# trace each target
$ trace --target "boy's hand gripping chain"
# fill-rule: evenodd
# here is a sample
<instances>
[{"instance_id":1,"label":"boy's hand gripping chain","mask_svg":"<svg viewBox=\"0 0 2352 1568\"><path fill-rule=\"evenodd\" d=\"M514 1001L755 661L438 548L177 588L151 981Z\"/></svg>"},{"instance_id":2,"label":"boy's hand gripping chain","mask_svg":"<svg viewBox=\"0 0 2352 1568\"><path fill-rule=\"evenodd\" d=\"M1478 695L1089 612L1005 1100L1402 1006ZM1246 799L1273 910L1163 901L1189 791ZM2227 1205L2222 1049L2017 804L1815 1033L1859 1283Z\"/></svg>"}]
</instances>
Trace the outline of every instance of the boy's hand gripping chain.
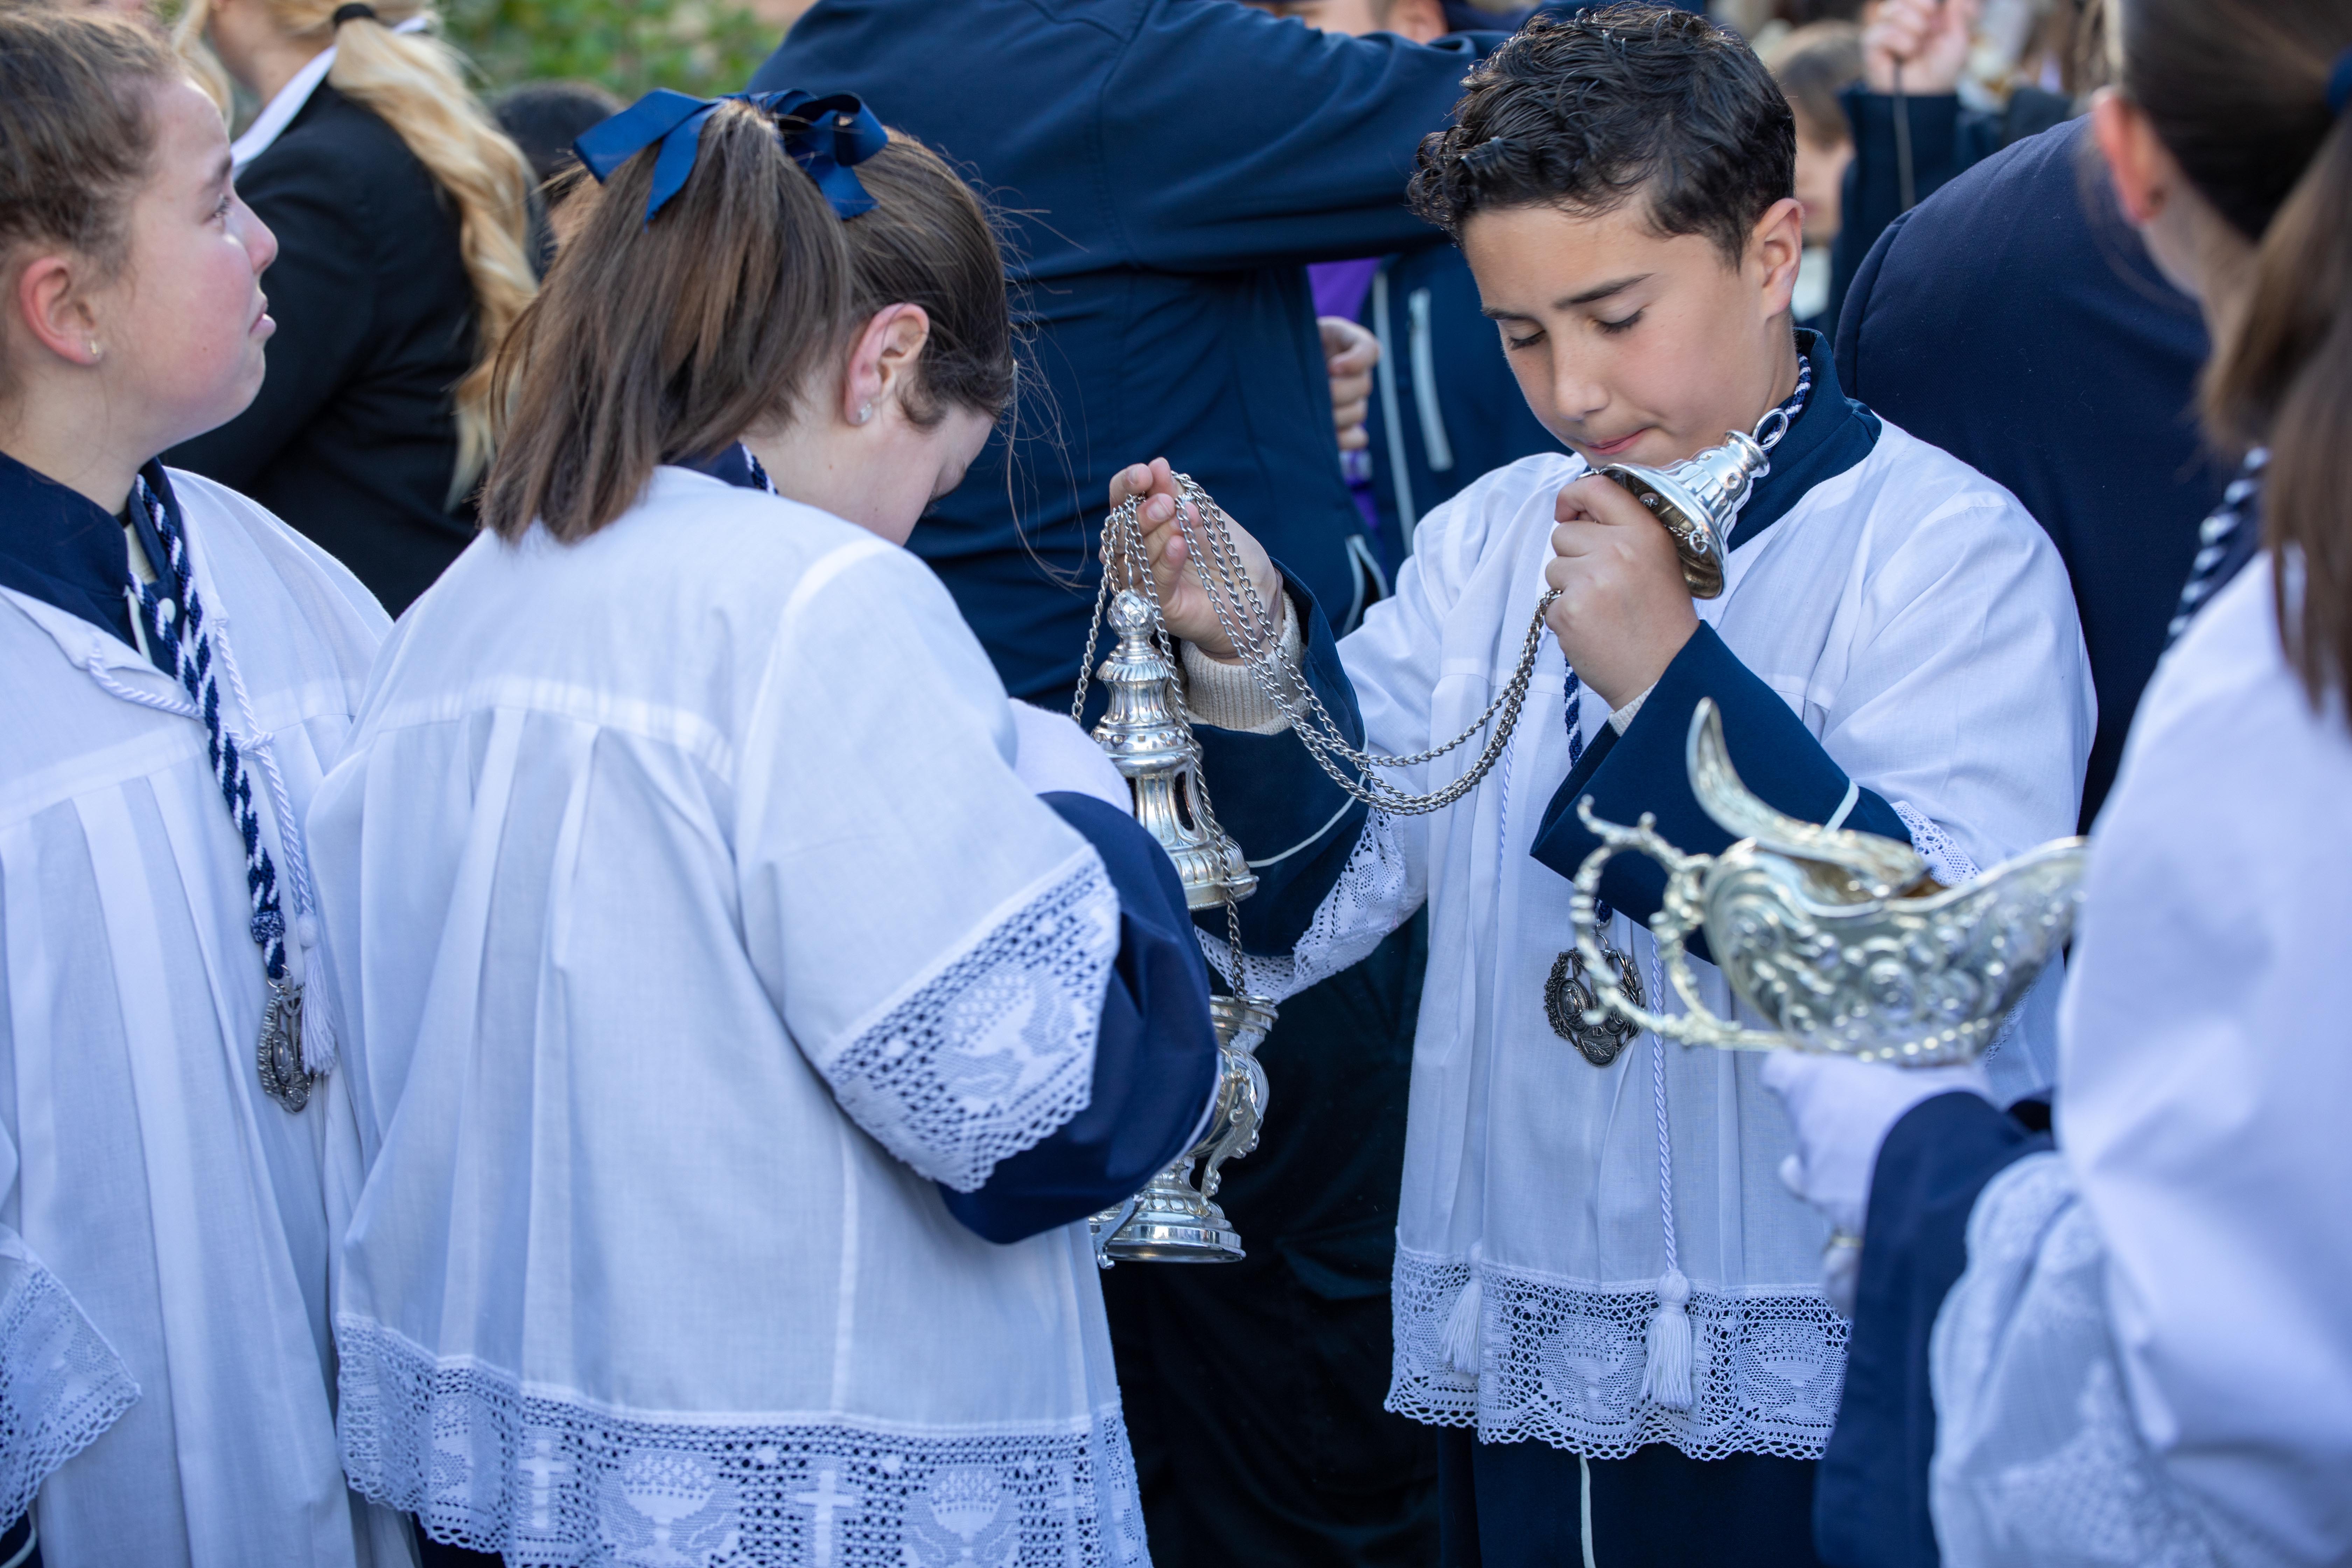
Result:
<instances>
[{"instance_id":1,"label":"boy's hand gripping chain","mask_svg":"<svg viewBox=\"0 0 2352 1568\"><path fill-rule=\"evenodd\" d=\"M1261 599L1232 539L1232 520L1189 475L1178 474L1177 525L1192 557L1194 572L1221 627L1262 692L1279 709L1318 764L1346 794L1377 809L1400 816L1430 814L1452 804L1476 786L1501 758L1517 722L1538 658L1546 614L1559 593L1549 589L1538 601L1514 675L1501 694L1467 729L1443 745L1406 756L1391 756L1353 747L1303 677L1280 655L1281 624ZM1104 527L1105 572L1072 715L1080 721L1106 605L1118 587L1134 588L1150 603L1156 638L1174 661L1138 514L1140 498L1132 498L1113 510ZM1466 744L1492 721L1496 727L1483 752L1465 773L1437 791L1414 795L1385 781L1375 770L1408 768L1429 763Z\"/></svg>"}]
</instances>

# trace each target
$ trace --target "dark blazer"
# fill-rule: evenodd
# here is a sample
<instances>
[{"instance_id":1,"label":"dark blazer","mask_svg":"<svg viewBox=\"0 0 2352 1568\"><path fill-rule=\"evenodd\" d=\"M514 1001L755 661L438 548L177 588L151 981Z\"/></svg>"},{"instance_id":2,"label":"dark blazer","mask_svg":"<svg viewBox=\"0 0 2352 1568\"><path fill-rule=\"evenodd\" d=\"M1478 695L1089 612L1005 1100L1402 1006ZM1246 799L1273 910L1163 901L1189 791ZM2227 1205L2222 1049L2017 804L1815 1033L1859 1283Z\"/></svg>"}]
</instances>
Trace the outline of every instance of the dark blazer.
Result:
<instances>
[{"instance_id":1,"label":"dark blazer","mask_svg":"<svg viewBox=\"0 0 2352 1568\"><path fill-rule=\"evenodd\" d=\"M965 172L1005 213L1013 279L1037 376L1024 386L1009 445L1001 431L955 492L936 504L909 541L945 581L1015 696L1066 702L1078 670L1094 596L1093 546L1112 471L1161 454L1192 475L1339 615L1348 611L1358 584L1348 544L1363 522L1339 471L1329 393L1303 264L1385 253L1440 240L1402 203L1419 138L1444 124L1476 48L1323 34L1224 0L823 0L801 18L751 85L858 92L884 121L921 139Z\"/></svg>"},{"instance_id":2,"label":"dark blazer","mask_svg":"<svg viewBox=\"0 0 2352 1568\"><path fill-rule=\"evenodd\" d=\"M1856 83L1840 95L1853 139L1853 154L1843 175L1840 229L1833 245L1832 290L1824 315L1833 327L1854 273L1882 232L1903 212L1895 100ZM2003 112L1990 113L1966 109L1955 94L1914 96L1905 100L1916 200L1922 201L1962 172L1998 151L2063 122L2073 111L2069 99L2028 85L2016 89Z\"/></svg>"},{"instance_id":3,"label":"dark blazer","mask_svg":"<svg viewBox=\"0 0 2352 1568\"><path fill-rule=\"evenodd\" d=\"M255 403L229 424L172 450L165 459L252 496L340 559L397 616L473 538L472 503L448 504L457 447L452 389L472 364L477 305L460 254L455 206L390 125L323 82L282 134L237 179L242 195L278 237L280 253L261 281L278 330L267 344L268 376Z\"/></svg>"},{"instance_id":4,"label":"dark blazer","mask_svg":"<svg viewBox=\"0 0 2352 1568\"><path fill-rule=\"evenodd\" d=\"M2231 470L2205 454L2194 417L2194 384L2208 346L2196 305L2164 281L2118 212L2104 173L2084 169L2091 150L2078 120L2019 142L1984 160L1888 227L1856 272L1835 336L1838 375L1847 390L1901 427L1958 456L2012 491L2052 536L2071 574L2097 694L2097 729L2085 782L2082 822L2088 826L2112 784L2133 711L2159 655L2195 551L2197 526L2217 503Z\"/></svg>"}]
</instances>

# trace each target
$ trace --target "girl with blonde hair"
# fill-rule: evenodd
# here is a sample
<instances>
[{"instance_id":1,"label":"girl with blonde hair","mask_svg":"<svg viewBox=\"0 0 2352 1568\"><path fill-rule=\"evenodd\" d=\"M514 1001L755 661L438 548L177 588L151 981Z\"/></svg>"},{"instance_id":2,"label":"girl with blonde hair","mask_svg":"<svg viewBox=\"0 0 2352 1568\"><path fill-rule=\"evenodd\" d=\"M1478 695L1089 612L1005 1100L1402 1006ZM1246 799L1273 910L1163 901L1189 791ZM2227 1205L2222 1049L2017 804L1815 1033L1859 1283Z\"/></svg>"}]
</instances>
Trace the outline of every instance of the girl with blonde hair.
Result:
<instances>
[{"instance_id":1,"label":"girl with blonde hair","mask_svg":"<svg viewBox=\"0 0 2352 1568\"><path fill-rule=\"evenodd\" d=\"M182 52L216 81L222 66L265 105L236 148L239 191L279 237L282 249L270 288L281 330L270 345L265 388L244 416L175 451L174 461L257 496L346 563L396 615L464 548L475 531L472 494L489 457L491 360L535 289L527 247L530 168L466 86L458 57L428 31L435 14L415 0L190 0L175 34Z\"/></svg>"}]
</instances>

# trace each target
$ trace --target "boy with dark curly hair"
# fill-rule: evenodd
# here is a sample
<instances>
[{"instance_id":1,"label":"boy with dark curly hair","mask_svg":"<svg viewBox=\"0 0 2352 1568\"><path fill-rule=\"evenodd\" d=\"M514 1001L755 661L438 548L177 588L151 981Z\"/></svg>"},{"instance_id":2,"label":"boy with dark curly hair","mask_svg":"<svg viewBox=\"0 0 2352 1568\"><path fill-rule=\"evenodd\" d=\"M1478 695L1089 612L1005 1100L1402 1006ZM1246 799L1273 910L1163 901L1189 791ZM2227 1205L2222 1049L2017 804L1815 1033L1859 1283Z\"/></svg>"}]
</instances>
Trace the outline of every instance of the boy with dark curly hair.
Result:
<instances>
[{"instance_id":1,"label":"boy with dark curly hair","mask_svg":"<svg viewBox=\"0 0 2352 1568\"><path fill-rule=\"evenodd\" d=\"M1621 824L1648 814L1687 852L1720 851L1729 840L1691 795L1684 751L1696 704L1711 697L1748 787L1790 816L1909 840L1951 882L2073 827L2094 706L2066 574L2042 531L2006 491L1842 395L1826 345L1789 317L1802 242L1790 109L1739 37L1685 11L1622 4L1530 26L1472 73L1454 126L1423 143L1412 200L1461 244L1530 407L1570 448L1494 470L1425 519L1394 596L1336 647L1314 605L1240 529L1235 542L1309 683L1370 751L1405 757L1470 727L1512 678L1538 597L1557 588L1518 727L1481 786L1430 815L1366 813L1321 774L1236 657L1186 559L1166 465L1129 469L1111 499L1139 495L1221 816L1263 879L1242 915L1251 985L1279 995L1349 962L1427 900L1432 953L1416 1051L1394 1288L1392 1409L1444 1427L1446 1563L1811 1563L1811 1473L1838 1407L1848 1323L1822 1289L1826 1223L1780 1182L1790 1133L1749 1056L1681 1048L1587 1026L1572 999L1570 878L1596 843L1572 810L1581 797ZM1720 596L1694 598L1667 531L1601 465L1671 465L1725 441L1729 431L1778 439L1727 537ZM1660 907L1658 868L1628 857L1603 878L1607 944L1654 999L1664 991L1645 921ZM2053 972L1988 1062L1994 1088L2018 1096L2045 1083ZM1479 745L1386 774L1401 789L1433 792L1462 775ZM1721 974L1701 963L1699 990L1718 1013L1735 1007Z\"/></svg>"}]
</instances>

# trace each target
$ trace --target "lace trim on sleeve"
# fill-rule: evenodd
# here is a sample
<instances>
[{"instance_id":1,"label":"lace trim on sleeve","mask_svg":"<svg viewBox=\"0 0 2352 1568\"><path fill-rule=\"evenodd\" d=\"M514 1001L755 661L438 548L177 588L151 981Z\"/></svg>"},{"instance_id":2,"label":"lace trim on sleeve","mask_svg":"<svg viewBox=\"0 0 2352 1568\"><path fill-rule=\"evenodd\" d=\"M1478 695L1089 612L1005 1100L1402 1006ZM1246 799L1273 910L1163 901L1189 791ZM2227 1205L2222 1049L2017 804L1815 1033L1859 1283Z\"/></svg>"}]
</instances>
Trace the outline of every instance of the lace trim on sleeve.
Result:
<instances>
[{"instance_id":1,"label":"lace trim on sleeve","mask_svg":"<svg viewBox=\"0 0 2352 1568\"><path fill-rule=\"evenodd\" d=\"M1938 825L1907 802L1896 801L1889 803L1910 834L1913 847L1927 860L1939 882L1953 887L1976 879L1981 870Z\"/></svg>"},{"instance_id":2,"label":"lace trim on sleeve","mask_svg":"<svg viewBox=\"0 0 2352 1568\"><path fill-rule=\"evenodd\" d=\"M119 1356L53 1274L17 1246L0 1251L0 1519L15 1521L28 1509L41 1482L108 1429L140 1397L140 1390Z\"/></svg>"},{"instance_id":3,"label":"lace trim on sleeve","mask_svg":"<svg viewBox=\"0 0 2352 1568\"><path fill-rule=\"evenodd\" d=\"M469 1361L442 1360L373 1321L345 1315L338 1321L341 1442L351 1486L379 1503L417 1516L433 1538L530 1568L593 1563L713 1568L737 1564L944 1568L961 1563L1066 1565L1076 1568L1149 1564L1135 1474L1119 1407L1033 1431L929 1432L720 1413L684 1419L612 1410Z\"/></svg>"},{"instance_id":4,"label":"lace trim on sleeve","mask_svg":"<svg viewBox=\"0 0 2352 1568\"><path fill-rule=\"evenodd\" d=\"M1246 971L1240 988L1280 1002L1362 960L1412 914L1415 906L1404 848L1392 818L1377 809L1370 813L1340 878L1318 908L1300 941L1289 954L1270 957L1244 953ZM1224 939L1202 930L1199 940L1211 964L1232 984L1234 981L1230 947Z\"/></svg>"},{"instance_id":5,"label":"lace trim on sleeve","mask_svg":"<svg viewBox=\"0 0 2352 1568\"><path fill-rule=\"evenodd\" d=\"M2060 1154L2043 1152L2019 1161L1995 1177L1979 1196L1967 1226L1968 1268L1937 1315L1929 1350L1937 1424L1930 1500L1944 1562L1957 1568L2063 1563L2084 1568L2211 1568L2284 1563L2284 1554L2251 1542L2225 1539L2235 1532L2183 1497L2148 1449L2131 1413L2107 1321L2104 1245Z\"/></svg>"},{"instance_id":6,"label":"lace trim on sleeve","mask_svg":"<svg viewBox=\"0 0 2352 1568\"><path fill-rule=\"evenodd\" d=\"M1039 1142L1083 1110L1090 1100L1095 1044L1110 968L1118 946L1119 903L1101 861L1090 848L1055 875L1045 890L1022 904L818 1064L845 1111L919 1173L965 1193L983 1185L996 1163Z\"/></svg>"}]
</instances>

